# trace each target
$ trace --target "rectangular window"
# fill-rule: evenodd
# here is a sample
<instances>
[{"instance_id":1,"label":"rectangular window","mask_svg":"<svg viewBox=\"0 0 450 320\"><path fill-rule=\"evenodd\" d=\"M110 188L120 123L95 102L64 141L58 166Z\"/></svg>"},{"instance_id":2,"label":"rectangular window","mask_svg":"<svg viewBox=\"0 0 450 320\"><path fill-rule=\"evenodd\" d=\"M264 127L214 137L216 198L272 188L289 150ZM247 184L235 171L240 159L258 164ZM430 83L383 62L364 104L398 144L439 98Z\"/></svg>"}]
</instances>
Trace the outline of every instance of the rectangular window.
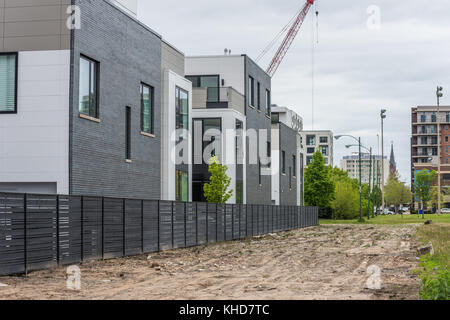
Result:
<instances>
[{"instance_id":1,"label":"rectangular window","mask_svg":"<svg viewBox=\"0 0 450 320\"><path fill-rule=\"evenodd\" d=\"M282 151L282 174L286 174L286 158L285 151Z\"/></svg>"},{"instance_id":2,"label":"rectangular window","mask_svg":"<svg viewBox=\"0 0 450 320\"><path fill-rule=\"evenodd\" d=\"M188 202L189 200L189 189L188 174L189 173L178 170L176 172L176 187L175 185L176 191L176 201L183 202Z\"/></svg>"},{"instance_id":3,"label":"rectangular window","mask_svg":"<svg viewBox=\"0 0 450 320\"><path fill-rule=\"evenodd\" d=\"M262 167L261 162L262 161L258 160L258 167L259 181L259 185L262 185Z\"/></svg>"},{"instance_id":4,"label":"rectangular window","mask_svg":"<svg viewBox=\"0 0 450 320\"><path fill-rule=\"evenodd\" d=\"M431 122L435 123L436 121L437 123L437 118L436 113L432 113L431 118Z\"/></svg>"},{"instance_id":5,"label":"rectangular window","mask_svg":"<svg viewBox=\"0 0 450 320\"><path fill-rule=\"evenodd\" d=\"M293 157L293 176L296 177L297 175L297 161L296 163L297 159L295 155Z\"/></svg>"},{"instance_id":6,"label":"rectangular window","mask_svg":"<svg viewBox=\"0 0 450 320\"><path fill-rule=\"evenodd\" d=\"M248 102L250 106L254 106L254 78L250 76L249 75L248 90Z\"/></svg>"},{"instance_id":7,"label":"rectangular window","mask_svg":"<svg viewBox=\"0 0 450 320\"><path fill-rule=\"evenodd\" d=\"M320 137L320 143L328 143L328 137Z\"/></svg>"},{"instance_id":8,"label":"rectangular window","mask_svg":"<svg viewBox=\"0 0 450 320\"><path fill-rule=\"evenodd\" d=\"M261 86L259 81L257 84L257 106L258 110L261 110Z\"/></svg>"},{"instance_id":9,"label":"rectangular window","mask_svg":"<svg viewBox=\"0 0 450 320\"><path fill-rule=\"evenodd\" d=\"M220 102L220 75L205 75L203 76L186 76L186 78L192 82L194 88L207 88L207 102Z\"/></svg>"},{"instance_id":10,"label":"rectangular window","mask_svg":"<svg viewBox=\"0 0 450 320\"><path fill-rule=\"evenodd\" d=\"M79 85L79 113L87 116L95 118L99 118L98 96L99 63L81 55L80 60Z\"/></svg>"},{"instance_id":11,"label":"rectangular window","mask_svg":"<svg viewBox=\"0 0 450 320\"><path fill-rule=\"evenodd\" d=\"M321 148L321 152L323 155L324 156L328 156L329 154L329 150L328 146L322 146Z\"/></svg>"},{"instance_id":12,"label":"rectangular window","mask_svg":"<svg viewBox=\"0 0 450 320\"><path fill-rule=\"evenodd\" d=\"M280 122L279 115L279 113L272 113L271 118L271 122L274 124L276 124Z\"/></svg>"},{"instance_id":13,"label":"rectangular window","mask_svg":"<svg viewBox=\"0 0 450 320\"><path fill-rule=\"evenodd\" d=\"M0 113L17 113L17 79L18 57L17 53L10 54L8 53L0 53Z\"/></svg>"},{"instance_id":14,"label":"rectangular window","mask_svg":"<svg viewBox=\"0 0 450 320\"><path fill-rule=\"evenodd\" d=\"M176 114L176 129L181 131L179 133L180 135L177 140L177 143L188 139L189 121L189 97L188 92L176 86L175 108Z\"/></svg>"},{"instance_id":15,"label":"rectangular window","mask_svg":"<svg viewBox=\"0 0 450 320\"><path fill-rule=\"evenodd\" d=\"M438 138L434 136L432 137L431 138L431 144L437 144L437 142Z\"/></svg>"},{"instance_id":16,"label":"rectangular window","mask_svg":"<svg viewBox=\"0 0 450 320\"><path fill-rule=\"evenodd\" d=\"M131 160L131 108L126 106L125 111L125 148L126 152L125 157L126 155L126 160Z\"/></svg>"},{"instance_id":17,"label":"rectangular window","mask_svg":"<svg viewBox=\"0 0 450 320\"><path fill-rule=\"evenodd\" d=\"M311 156L307 156L306 159L306 165L308 166L312 163L313 157Z\"/></svg>"},{"instance_id":18,"label":"rectangular window","mask_svg":"<svg viewBox=\"0 0 450 320\"><path fill-rule=\"evenodd\" d=\"M315 146L316 144L316 136L314 135L308 135L306 138L306 142L307 146Z\"/></svg>"},{"instance_id":19,"label":"rectangular window","mask_svg":"<svg viewBox=\"0 0 450 320\"><path fill-rule=\"evenodd\" d=\"M271 113L271 92L268 90L266 90L266 115L270 117Z\"/></svg>"},{"instance_id":20,"label":"rectangular window","mask_svg":"<svg viewBox=\"0 0 450 320\"><path fill-rule=\"evenodd\" d=\"M445 142L448 143L449 142L449 138L450 136L446 135L448 136L445 136Z\"/></svg>"},{"instance_id":21,"label":"rectangular window","mask_svg":"<svg viewBox=\"0 0 450 320\"><path fill-rule=\"evenodd\" d=\"M310 154L314 154L315 152L315 148L307 148L307 153Z\"/></svg>"},{"instance_id":22,"label":"rectangular window","mask_svg":"<svg viewBox=\"0 0 450 320\"><path fill-rule=\"evenodd\" d=\"M289 171L289 189L292 190L292 169L290 166Z\"/></svg>"},{"instance_id":23,"label":"rectangular window","mask_svg":"<svg viewBox=\"0 0 450 320\"><path fill-rule=\"evenodd\" d=\"M153 87L141 83L140 93L141 97L141 131L150 134L154 134L154 106L153 108L154 100L154 91Z\"/></svg>"}]
</instances>

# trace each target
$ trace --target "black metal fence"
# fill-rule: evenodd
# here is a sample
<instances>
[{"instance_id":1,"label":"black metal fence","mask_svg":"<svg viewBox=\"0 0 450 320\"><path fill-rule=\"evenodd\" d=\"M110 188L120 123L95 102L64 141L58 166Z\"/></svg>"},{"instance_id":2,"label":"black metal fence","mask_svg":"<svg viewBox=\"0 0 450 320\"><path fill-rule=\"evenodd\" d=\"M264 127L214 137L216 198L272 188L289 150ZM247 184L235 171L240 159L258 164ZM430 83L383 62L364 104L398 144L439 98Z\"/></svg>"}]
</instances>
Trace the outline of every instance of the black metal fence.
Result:
<instances>
[{"instance_id":1,"label":"black metal fence","mask_svg":"<svg viewBox=\"0 0 450 320\"><path fill-rule=\"evenodd\" d=\"M246 238L259 235L313 226L318 225L318 208L308 207L258 205L221 205L202 203L183 203L168 201L159 201L107 198L100 197L41 195L0 193L0 275L17 274L64 265L76 264L85 261L129 256L176 248L184 248L205 244Z\"/></svg>"}]
</instances>

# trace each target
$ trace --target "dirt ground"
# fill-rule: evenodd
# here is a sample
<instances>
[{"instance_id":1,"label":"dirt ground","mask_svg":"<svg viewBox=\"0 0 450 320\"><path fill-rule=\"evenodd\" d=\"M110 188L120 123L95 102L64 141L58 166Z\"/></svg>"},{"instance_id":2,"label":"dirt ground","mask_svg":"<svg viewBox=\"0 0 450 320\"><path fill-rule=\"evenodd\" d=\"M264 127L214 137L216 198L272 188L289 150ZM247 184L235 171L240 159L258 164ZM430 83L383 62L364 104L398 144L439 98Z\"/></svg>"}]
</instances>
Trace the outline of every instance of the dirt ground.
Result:
<instances>
[{"instance_id":1,"label":"dirt ground","mask_svg":"<svg viewBox=\"0 0 450 320\"><path fill-rule=\"evenodd\" d=\"M66 268L61 268L31 273L26 277L0 277L0 299L144 299L231 300L238 299L253 300L268 299L272 300L283 299L418 299L419 279L410 272L418 266L417 246L413 239L417 225L391 226L328 225L266 236L254 239L172 251L130 258L86 263L81 266L81 290L73 291L66 288ZM381 269L381 289L366 289L369 276L368 268L374 265Z\"/></svg>"}]
</instances>

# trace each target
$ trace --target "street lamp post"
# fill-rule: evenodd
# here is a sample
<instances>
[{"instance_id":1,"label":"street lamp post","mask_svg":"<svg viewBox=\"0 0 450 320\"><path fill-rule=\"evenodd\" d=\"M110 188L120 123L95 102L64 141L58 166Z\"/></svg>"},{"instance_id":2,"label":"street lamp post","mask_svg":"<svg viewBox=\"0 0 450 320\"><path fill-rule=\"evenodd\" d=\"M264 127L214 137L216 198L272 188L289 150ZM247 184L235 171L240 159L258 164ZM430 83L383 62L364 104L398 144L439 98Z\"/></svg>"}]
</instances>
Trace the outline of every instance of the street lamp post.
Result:
<instances>
[{"instance_id":1,"label":"street lamp post","mask_svg":"<svg viewBox=\"0 0 450 320\"><path fill-rule=\"evenodd\" d=\"M371 216L370 209L371 211L371 203L373 196L371 187L372 175L372 163L372 157L373 150L371 146L369 150L366 146L362 146L360 142L359 145L347 145L346 148L349 148L357 146L359 147L360 155L359 154L360 164L361 165L361 148L363 148L368 151L369 151L369 178L368 187L369 185L368 192L368 220L370 220ZM361 203L360 208L362 208L362 181L361 166L360 167L360 201ZM360 218L362 221L362 214L360 214Z\"/></svg>"},{"instance_id":2,"label":"street lamp post","mask_svg":"<svg viewBox=\"0 0 450 320\"><path fill-rule=\"evenodd\" d=\"M357 138L351 135L339 135L334 137L336 138L334 139L338 140L343 137L349 137L357 141L358 142L359 150L359 167L360 185L359 189L360 197L360 222L363 222L362 211L362 176L361 153L361 137Z\"/></svg>"},{"instance_id":3,"label":"street lamp post","mask_svg":"<svg viewBox=\"0 0 450 320\"><path fill-rule=\"evenodd\" d=\"M380 117L381 115L381 125L382 145L382 174L381 172L382 178L381 188L382 194L382 214L386 213L385 212L385 195L384 190L385 180L384 171L385 173L384 162L384 121L386 118L386 114L387 110L386 109L382 109L381 112Z\"/></svg>"},{"instance_id":4,"label":"street lamp post","mask_svg":"<svg viewBox=\"0 0 450 320\"><path fill-rule=\"evenodd\" d=\"M437 97L437 118L438 144L438 187L437 214L440 215L441 213L441 137L440 106L440 98L443 97L443 88L439 86L438 85L436 93Z\"/></svg>"}]
</instances>

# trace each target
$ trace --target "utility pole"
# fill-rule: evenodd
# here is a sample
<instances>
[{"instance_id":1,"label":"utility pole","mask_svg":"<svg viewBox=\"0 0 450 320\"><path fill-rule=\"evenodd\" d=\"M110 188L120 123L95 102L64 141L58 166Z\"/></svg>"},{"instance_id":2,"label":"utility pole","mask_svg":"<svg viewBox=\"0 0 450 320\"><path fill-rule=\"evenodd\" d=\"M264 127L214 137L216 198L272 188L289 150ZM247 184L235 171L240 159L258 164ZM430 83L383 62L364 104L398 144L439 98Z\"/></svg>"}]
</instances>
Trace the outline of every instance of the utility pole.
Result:
<instances>
[{"instance_id":1,"label":"utility pole","mask_svg":"<svg viewBox=\"0 0 450 320\"><path fill-rule=\"evenodd\" d=\"M361 139L360 136L358 140L359 144L359 167L360 193L360 222L363 222L362 213L362 166L361 149Z\"/></svg>"},{"instance_id":2,"label":"utility pole","mask_svg":"<svg viewBox=\"0 0 450 320\"><path fill-rule=\"evenodd\" d=\"M382 173L381 171L382 179L381 189L382 191L382 214L386 213L385 212L385 192L384 194L385 179L384 172L385 174L384 161L384 119L386 119L386 114L387 110L386 109L382 109L384 110L381 110L381 125L382 145Z\"/></svg>"},{"instance_id":3,"label":"utility pole","mask_svg":"<svg viewBox=\"0 0 450 320\"><path fill-rule=\"evenodd\" d=\"M443 88L439 86L438 85L436 93L437 97L437 118L438 146L438 190L437 210L437 214L440 215L441 213L441 131L440 110L440 99L443 95Z\"/></svg>"}]
</instances>

